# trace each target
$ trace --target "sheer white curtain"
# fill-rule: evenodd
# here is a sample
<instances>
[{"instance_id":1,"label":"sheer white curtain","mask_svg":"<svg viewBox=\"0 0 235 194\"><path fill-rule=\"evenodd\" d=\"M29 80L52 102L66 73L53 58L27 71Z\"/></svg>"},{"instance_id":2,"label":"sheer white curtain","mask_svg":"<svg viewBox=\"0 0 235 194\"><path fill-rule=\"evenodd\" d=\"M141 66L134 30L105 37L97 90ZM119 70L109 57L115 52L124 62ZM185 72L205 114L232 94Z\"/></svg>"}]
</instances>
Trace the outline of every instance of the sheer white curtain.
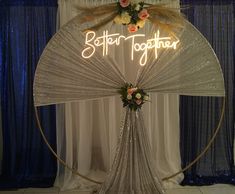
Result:
<instances>
[{"instance_id":1,"label":"sheer white curtain","mask_svg":"<svg viewBox=\"0 0 235 194\"><path fill-rule=\"evenodd\" d=\"M122 116L123 111L121 101L119 97L105 98L107 99L86 102L84 101L77 103L69 103L57 106L57 154L66 161L68 165L77 169L81 174L103 181L105 177L105 173L111 166L114 156L117 143ZM154 155L156 168L160 177L164 177L180 170L181 168L181 163L179 147L179 101L177 95L158 94L151 96L151 103L145 103L144 108L145 124L148 131L153 154ZM101 0L97 1L89 0L59 0L58 26L61 26L77 15L76 5L94 6L114 2L113 0ZM82 189L91 188L91 184L74 175L68 170L59 164L55 185L60 187L62 190L78 188ZM118 63L120 69L133 84L139 66L130 62L126 66L124 62L129 56L123 52L112 52L113 56ZM174 183L179 183L184 176L181 174L171 180ZM108 25L107 29L115 31L115 28L122 28L122 26L116 25ZM179 0L171 0L172 6L179 6ZM154 0L147 1L151 3L157 2ZM169 0L161 1L162 2L169 2ZM127 32L123 31L124 35Z\"/></svg>"}]
</instances>

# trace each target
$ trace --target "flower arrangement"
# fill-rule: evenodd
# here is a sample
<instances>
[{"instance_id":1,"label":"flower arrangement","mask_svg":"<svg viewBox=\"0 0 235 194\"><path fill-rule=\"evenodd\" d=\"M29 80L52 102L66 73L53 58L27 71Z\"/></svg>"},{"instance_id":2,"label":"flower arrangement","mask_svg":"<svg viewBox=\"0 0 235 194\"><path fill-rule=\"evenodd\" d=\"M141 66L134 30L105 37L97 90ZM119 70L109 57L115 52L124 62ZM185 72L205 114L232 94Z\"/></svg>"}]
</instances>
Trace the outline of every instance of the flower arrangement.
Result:
<instances>
[{"instance_id":1,"label":"flower arrangement","mask_svg":"<svg viewBox=\"0 0 235 194\"><path fill-rule=\"evenodd\" d=\"M163 4L159 2L155 4L146 3L144 0L119 0L116 2L95 7L85 7L77 6L77 8L80 13L77 18L79 19L80 24L88 23L93 22L94 24L87 28L84 28L83 31L92 30L96 30L112 21L119 24L127 25L129 32L136 32L139 28L143 28L147 20L154 25L163 30L169 33L173 32L177 29L183 29L185 25L186 20L183 14L179 12L180 8L178 9L171 8L170 4ZM98 18L99 20L98 24L95 22Z\"/></svg>"},{"instance_id":2,"label":"flower arrangement","mask_svg":"<svg viewBox=\"0 0 235 194\"><path fill-rule=\"evenodd\" d=\"M114 22L118 24L128 25L128 31L131 32L136 32L139 28L143 28L147 19L149 16L148 10L144 8L145 3L143 1L137 0L119 0L118 5L118 15L114 18Z\"/></svg>"},{"instance_id":3,"label":"flower arrangement","mask_svg":"<svg viewBox=\"0 0 235 194\"><path fill-rule=\"evenodd\" d=\"M125 86L120 89L119 93L121 94L121 98L123 103L123 107L124 107L128 106L131 110L137 111L136 110L141 108L143 104L147 101L149 101L149 95L145 92L143 90L133 86L132 84L128 84L128 82Z\"/></svg>"}]
</instances>

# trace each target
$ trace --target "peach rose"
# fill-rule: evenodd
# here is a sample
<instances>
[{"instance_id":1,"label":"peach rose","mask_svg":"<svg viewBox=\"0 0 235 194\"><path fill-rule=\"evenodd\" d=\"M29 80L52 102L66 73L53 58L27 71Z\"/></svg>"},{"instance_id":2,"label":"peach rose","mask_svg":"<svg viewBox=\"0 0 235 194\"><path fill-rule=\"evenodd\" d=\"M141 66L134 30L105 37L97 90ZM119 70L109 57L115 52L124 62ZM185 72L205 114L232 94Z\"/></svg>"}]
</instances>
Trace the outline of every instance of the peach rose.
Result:
<instances>
[{"instance_id":1,"label":"peach rose","mask_svg":"<svg viewBox=\"0 0 235 194\"><path fill-rule=\"evenodd\" d=\"M139 99L137 101L136 99L136 104L139 105L143 102L141 101L143 100Z\"/></svg>"},{"instance_id":2,"label":"peach rose","mask_svg":"<svg viewBox=\"0 0 235 194\"><path fill-rule=\"evenodd\" d=\"M142 20L144 20L148 18L149 16L148 11L145 9L143 9L143 10L139 12L138 17Z\"/></svg>"},{"instance_id":3,"label":"peach rose","mask_svg":"<svg viewBox=\"0 0 235 194\"><path fill-rule=\"evenodd\" d=\"M127 93L131 95L134 93L132 92L134 92L139 88L135 87L137 88L128 88Z\"/></svg>"},{"instance_id":4,"label":"peach rose","mask_svg":"<svg viewBox=\"0 0 235 194\"><path fill-rule=\"evenodd\" d=\"M121 6L122 7L126 7L130 4L130 0L119 0L119 2Z\"/></svg>"},{"instance_id":5,"label":"peach rose","mask_svg":"<svg viewBox=\"0 0 235 194\"><path fill-rule=\"evenodd\" d=\"M133 91L132 88L129 88L127 91L128 94L131 95L132 95Z\"/></svg>"},{"instance_id":6,"label":"peach rose","mask_svg":"<svg viewBox=\"0 0 235 194\"><path fill-rule=\"evenodd\" d=\"M135 24L129 24L128 27L128 31L131 32L135 32L139 29L138 28Z\"/></svg>"}]
</instances>

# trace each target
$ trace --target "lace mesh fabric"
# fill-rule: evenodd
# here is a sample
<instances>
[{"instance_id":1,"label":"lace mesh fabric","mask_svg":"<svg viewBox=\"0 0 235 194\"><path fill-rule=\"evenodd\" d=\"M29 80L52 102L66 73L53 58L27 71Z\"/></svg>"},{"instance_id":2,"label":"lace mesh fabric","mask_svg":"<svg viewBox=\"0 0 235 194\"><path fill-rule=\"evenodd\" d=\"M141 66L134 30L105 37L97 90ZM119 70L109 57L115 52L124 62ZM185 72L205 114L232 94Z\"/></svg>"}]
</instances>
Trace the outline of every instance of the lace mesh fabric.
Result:
<instances>
[{"instance_id":1,"label":"lace mesh fabric","mask_svg":"<svg viewBox=\"0 0 235 194\"><path fill-rule=\"evenodd\" d=\"M85 37L81 30L79 18L75 18L67 24L61 28L48 44L41 57L37 67L34 84L34 96L35 106L40 106L82 100L86 100L118 95L118 91L128 80L120 71L116 62L112 57L106 56L102 57L102 49L97 49L93 56L88 59L84 59L81 54L84 47ZM205 96L224 96L224 84L223 77L219 63L214 53L209 44L203 37L190 23L186 23L184 29L175 33L180 42L176 50L168 49L161 49L158 54L158 58L156 59L153 51L149 51L147 64L143 67L140 66L136 81L137 86L144 89L148 92L155 92L172 93L184 95ZM101 188L99 193L152 193L161 194L164 192L161 185L161 182L151 164L151 154L141 113L140 111L135 112L127 109L116 155L112 168ZM145 42L154 35L151 33L141 40ZM157 28L151 25L151 31L156 32ZM160 30L162 36L170 36L165 33ZM137 64L138 53L134 59ZM100 30L101 35L105 28ZM118 49L125 49L123 46Z\"/></svg>"}]
</instances>

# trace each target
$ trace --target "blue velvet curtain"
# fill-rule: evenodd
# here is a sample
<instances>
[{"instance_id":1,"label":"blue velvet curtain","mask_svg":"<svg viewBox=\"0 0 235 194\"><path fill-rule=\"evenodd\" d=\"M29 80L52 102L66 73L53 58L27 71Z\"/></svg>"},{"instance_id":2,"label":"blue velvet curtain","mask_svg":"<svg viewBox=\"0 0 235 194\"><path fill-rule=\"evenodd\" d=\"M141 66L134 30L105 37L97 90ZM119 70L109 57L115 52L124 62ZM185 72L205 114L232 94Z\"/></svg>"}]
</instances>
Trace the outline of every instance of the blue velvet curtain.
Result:
<instances>
[{"instance_id":1,"label":"blue velvet curtain","mask_svg":"<svg viewBox=\"0 0 235 194\"><path fill-rule=\"evenodd\" d=\"M57 164L56 160L49 151L42 139L35 123L32 92L34 74L37 62L46 44L55 32L56 28L57 0L2 0L0 3L0 92L2 119L3 147L3 154L2 169L0 181L0 189L26 187L47 187L52 186L56 175ZM56 149L56 130L55 107L51 107L41 108L40 113L43 127L45 128L45 133L52 146Z\"/></svg>"},{"instance_id":2,"label":"blue velvet curtain","mask_svg":"<svg viewBox=\"0 0 235 194\"><path fill-rule=\"evenodd\" d=\"M214 49L220 61L224 75L226 90L226 106L225 117L220 131L214 143L205 156L195 165L185 173L185 178L182 184L199 185L205 185L217 183L228 183L235 184L234 157L233 147L234 141L234 125L235 117L234 112L235 108L234 89L234 50L234 29L235 25L234 12L234 4L233 0L181 0L181 5L187 5L191 8L185 10L184 13L188 18L201 32L208 40ZM219 120L222 102L221 98L205 97L181 97L180 101L181 147L182 165L185 166L193 160L207 144L213 133L213 129L215 128Z\"/></svg>"}]
</instances>

